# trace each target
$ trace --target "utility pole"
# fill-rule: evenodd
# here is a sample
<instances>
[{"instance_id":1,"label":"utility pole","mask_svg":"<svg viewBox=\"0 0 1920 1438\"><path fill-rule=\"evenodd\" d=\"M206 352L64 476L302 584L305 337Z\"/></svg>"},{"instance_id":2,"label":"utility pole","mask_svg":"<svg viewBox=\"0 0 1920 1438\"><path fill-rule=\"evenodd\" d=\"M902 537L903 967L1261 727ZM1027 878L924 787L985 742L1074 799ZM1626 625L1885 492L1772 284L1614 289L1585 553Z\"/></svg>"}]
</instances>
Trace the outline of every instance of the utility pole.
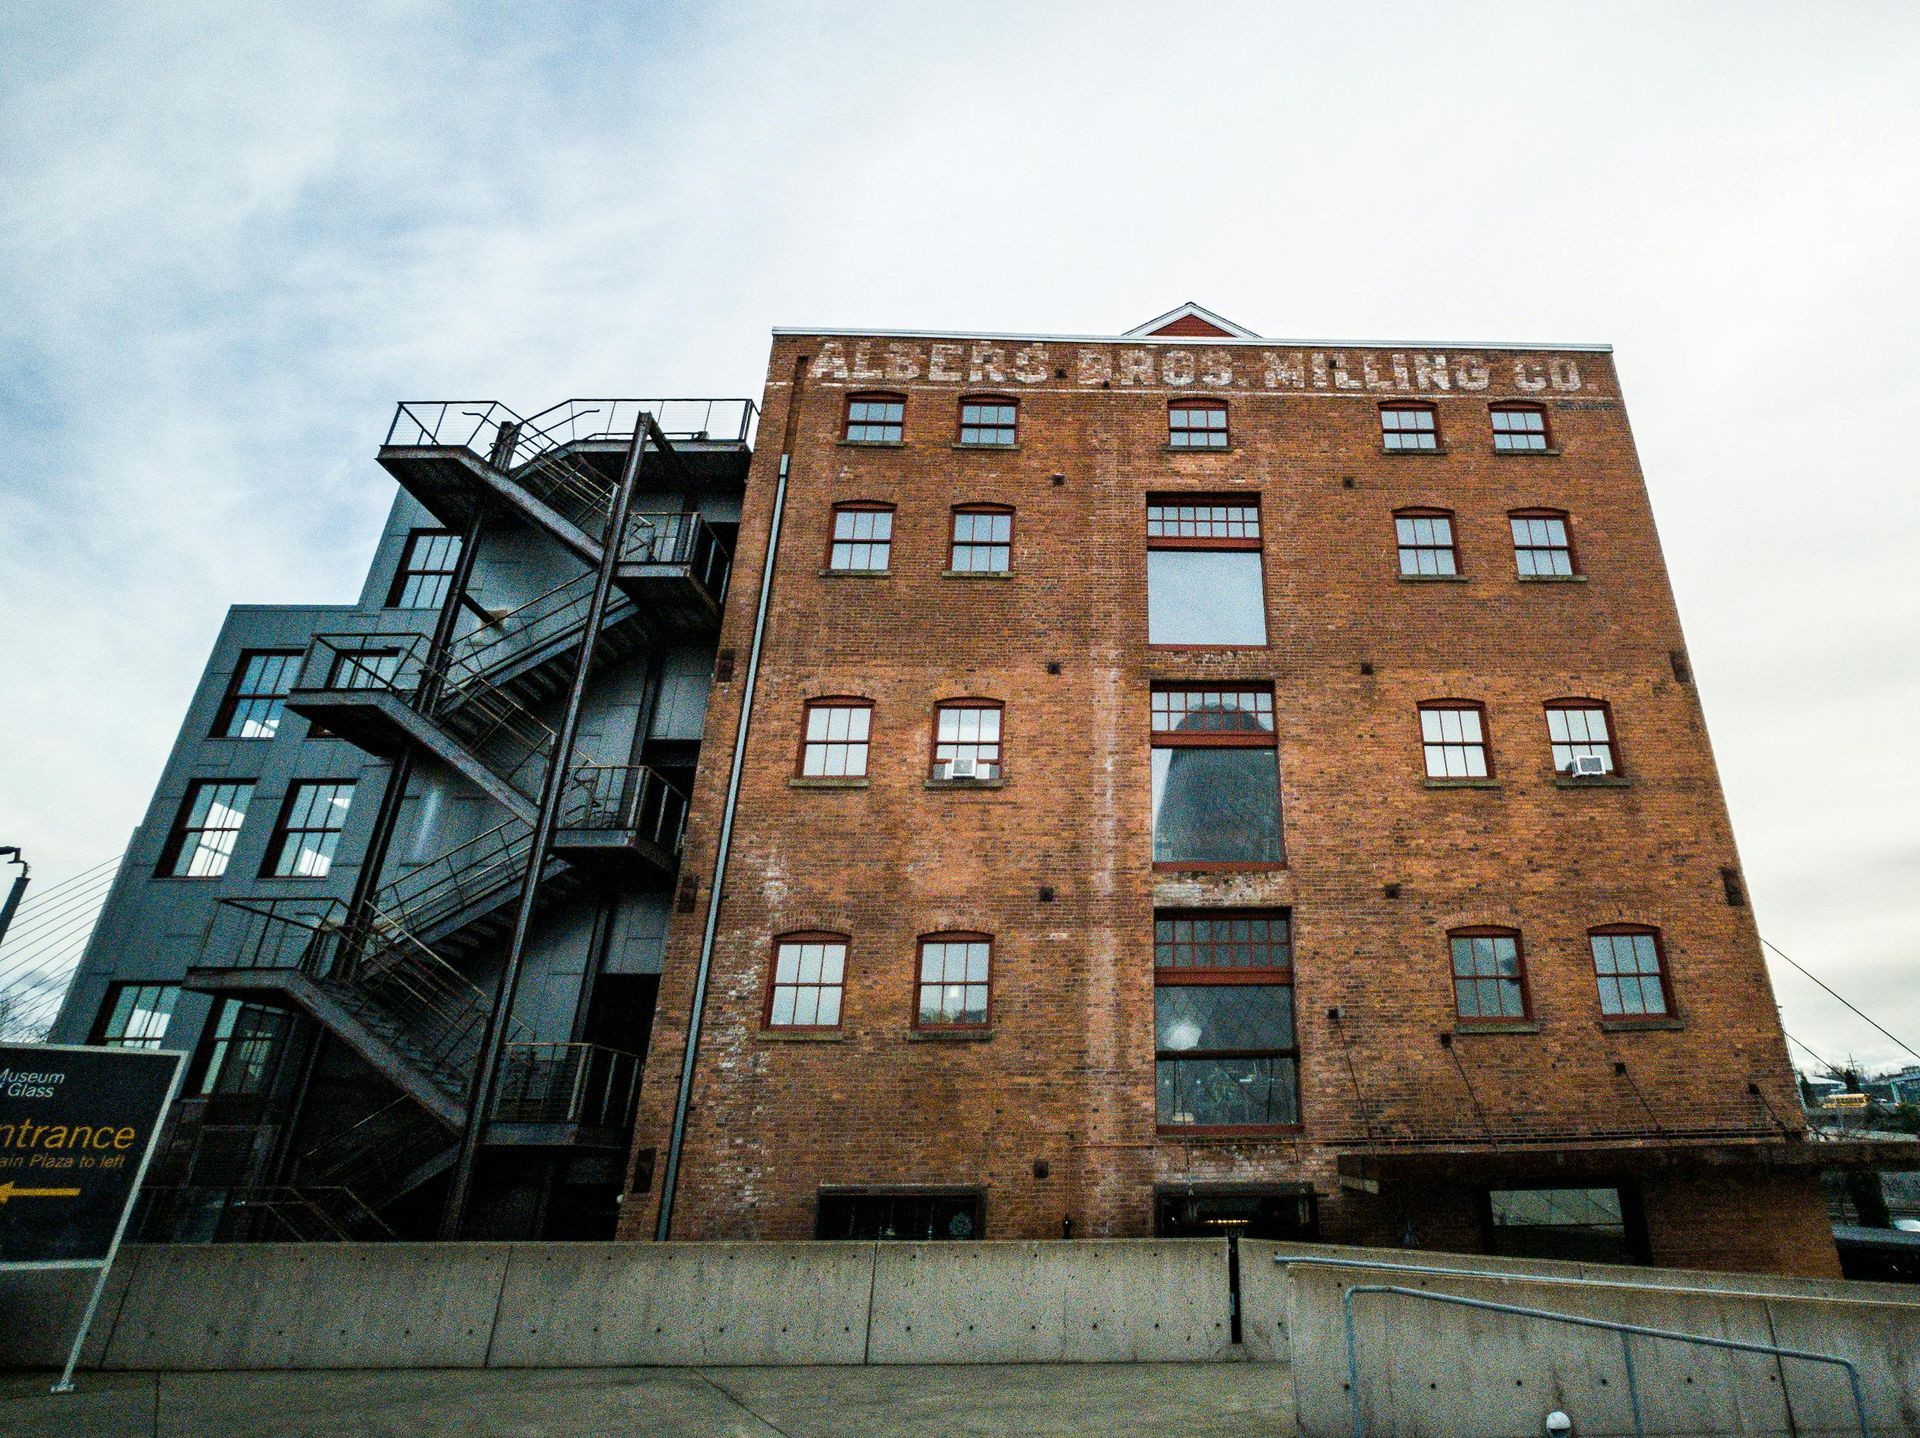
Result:
<instances>
[{"instance_id":1,"label":"utility pole","mask_svg":"<svg viewBox=\"0 0 1920 1438\"><path fill-rule=\"evenodd\" d=\"M18 846L0 847L0 858L6 858L19 866L20 872L14 877L4 903L0 903L0 942L4 941L5 936L20 904L29 881L29 866Z\"/></svg>"}]
</instances>

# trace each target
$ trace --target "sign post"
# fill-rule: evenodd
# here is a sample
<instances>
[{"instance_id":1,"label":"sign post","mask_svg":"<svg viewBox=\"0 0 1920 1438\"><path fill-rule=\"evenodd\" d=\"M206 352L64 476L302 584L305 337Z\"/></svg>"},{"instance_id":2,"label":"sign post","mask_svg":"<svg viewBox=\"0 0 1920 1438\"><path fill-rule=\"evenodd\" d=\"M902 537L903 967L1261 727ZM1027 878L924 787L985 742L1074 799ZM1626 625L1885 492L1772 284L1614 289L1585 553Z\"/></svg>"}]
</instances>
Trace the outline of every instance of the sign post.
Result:
<instances>
[{"instance_id":1,"label":"sign post","mask_svg":"<svg viewBox=\"0 0 1920 1438\"><path fill-rule=\"evenodd\" d=\"M97 1269L97 1277L55 1393L72 1391L72 1378L179 1080L183 1055L176 1052L54 1045L0 1045L0 1270Z\"/></svg>"}]
</instances>

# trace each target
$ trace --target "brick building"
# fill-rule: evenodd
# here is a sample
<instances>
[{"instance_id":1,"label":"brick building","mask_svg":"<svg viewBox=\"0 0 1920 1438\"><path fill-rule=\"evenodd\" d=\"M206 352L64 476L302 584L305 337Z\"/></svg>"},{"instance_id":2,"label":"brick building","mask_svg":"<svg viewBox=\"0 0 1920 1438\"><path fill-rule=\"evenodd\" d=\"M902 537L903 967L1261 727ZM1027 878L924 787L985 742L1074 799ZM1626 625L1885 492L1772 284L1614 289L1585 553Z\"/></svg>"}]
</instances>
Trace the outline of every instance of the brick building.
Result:
<instances>
[{"instance_id":1,"label":"brick building","mask_svg":"<svg viewBox=\"0 0 1920 1438\"><path fill-rule=\"evenodd\" d=\"M1660 1263L1835 1273L1834 1247L1630 428L1608 347L1318 345L1270 342L1191 304L1121 337L776 330L640 1103L621 1231L625 1237L1106 1236L1236 1231L1499 1252L1639 1256Z\"/></svg>"}]
</instances>

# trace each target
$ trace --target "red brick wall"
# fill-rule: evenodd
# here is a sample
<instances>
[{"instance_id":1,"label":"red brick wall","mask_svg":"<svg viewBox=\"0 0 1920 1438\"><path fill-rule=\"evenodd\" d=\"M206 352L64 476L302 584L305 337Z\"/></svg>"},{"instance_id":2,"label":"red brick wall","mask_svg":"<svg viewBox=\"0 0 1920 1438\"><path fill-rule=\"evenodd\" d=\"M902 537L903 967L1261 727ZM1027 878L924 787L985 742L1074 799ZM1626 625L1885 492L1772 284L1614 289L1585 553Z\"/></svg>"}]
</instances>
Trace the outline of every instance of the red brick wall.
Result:
<instances>
[{"instance_id":1,"label":"red brick wall","mask_svg":"<svg viewBox=\"0 0 1920 1438\"><path fill-rule=\"evenodd\" d=\"M785 515L673 1226L675 1238L807 1235L820 1184L976 1184L986 1188L988 1236L1127 1235L1150 1232L1152 1185L1189 1180L1314 1181L1333 1227L1378 1224L1334 1186L1334 1156L1379 1135L1473 1143L1488 1134L1656 1142L1659 1131L1764 1129L1800 1115L1750 912L1726 904L1719 871L1738 862L1696 695L1668 660L1684 644L1608 355L1309 353L1251 347L972 345L782 336L776 342L722 646L738 652L735 679L714 689L685 862L702 883L700 913L675 917L636 1144L664 1153L784 433L794 434ZM1284 904L1294 911L1303 1132L1227 1143L1155 1134L1151 920L1155 904ZM1288 868L1271 874L1155 874L1150 865L1148 699L1152 680L1259 680L1274 685ZM1253 651L1155 651L1146 644L1144 501L1150 491L1257 492L1263 516L1269 647ZM995 934L994 1023L985 1042L925 1041L910 1026L916 936L949 927ZM1473 923L1522 929L1538 1032L1455 1037L1445 931ZM772 935L805 928L851 934L844 1026L829 1040L784 1040L759 1025ZM1682 1028L1603 1031L1585 930L1623 920L1660 926ZM869 787L830 791L790 787L804 700L826 694L864 694L876 705ZM977 793L925 788L932 705L958 695L1005 701L1006 785ZM1440 790L1425 785L1414 705L1440 695L1485 703L1499 786ZM1573 790L1554 783L1541 703L1570 694L1611 702L1627 785ZM1017 508L1011 580L945 579L950 506L972 501ZM890 577L822 576L831 505L853 499L897 505ZM1585 583L1518 583L1505 515L1531 505L1569 510ZM1465 583L1398 580L1391 513L1410 504L1453 509ZM974 390L1018 393L1021 447L1012 452L956 450L956 399ZM1217 455L1166 449L1167 399L1196 391L1228 400L1233 448ZM845 395L871 387L907 394L906 441L896 449L840 445ZM1414 393L1437 403L1445 454L1382 454L1377 402ZM1558 455L1495 455L1486 406L1507 397L1546 404ZM624 1233L650 1236L659 1183L629 1197Z\"/></svg>"}]
</instances>

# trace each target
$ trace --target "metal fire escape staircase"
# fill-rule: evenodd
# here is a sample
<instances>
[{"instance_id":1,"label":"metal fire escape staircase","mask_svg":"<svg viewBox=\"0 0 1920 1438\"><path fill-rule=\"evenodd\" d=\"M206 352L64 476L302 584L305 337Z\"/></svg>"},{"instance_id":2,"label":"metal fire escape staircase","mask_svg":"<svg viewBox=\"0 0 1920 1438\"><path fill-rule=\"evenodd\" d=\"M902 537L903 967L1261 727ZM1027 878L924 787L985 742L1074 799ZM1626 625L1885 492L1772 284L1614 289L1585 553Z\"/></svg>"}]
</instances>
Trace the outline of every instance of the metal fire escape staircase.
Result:
<instances>
[{"instance_id":1,"label":"metal fire escape staircase","mask_svg":"<svg viewBox=\"0 0 1920 1438\"><path fill-rule=\"evenodd\" d=\"M456 1149L494 995L457 967L497 948L523 888L546 771L557 760L567 765L553 845L535 893L543 906L571 894L599 873L674 873L687 810L686 796L647 765L601 763L581 750L557 757L555 732L534 709L565 689L588 641L590 673L652 644L717 628L730 562L725 548L695 513L631 514L613 573L618 590L596 634L588 635L591 570L478 627L437 655L419 634L321 634L312 641L286 707L373 754L393 758L409 747L436 756L508 810L506 821L383 884L358 913L339 900L233 899L221 905L187 986L207 993L265 996L301 1009L397 1087L404 1097L300 1157L295 1175L303 1188L345 1190L376 1211L447 1168ZM476 504L507 511L597 567L614 487L604 459L625 453L637 425L647 425L647 453L674 453L645 402L568 402L565 435L491 405L402 405L380 460L444 523L465 525ZM640 1072L634 1056L587 1044L534 1044L524 1025L511 1021L500 1090L489 1124L517 1142L574 1142L620 1134L630 1117ZM626 435L584 428L583 415L620 416L630 406ZM750 409L742 411L737 443L745 442Z\"/></svg>"}]
</instances>

